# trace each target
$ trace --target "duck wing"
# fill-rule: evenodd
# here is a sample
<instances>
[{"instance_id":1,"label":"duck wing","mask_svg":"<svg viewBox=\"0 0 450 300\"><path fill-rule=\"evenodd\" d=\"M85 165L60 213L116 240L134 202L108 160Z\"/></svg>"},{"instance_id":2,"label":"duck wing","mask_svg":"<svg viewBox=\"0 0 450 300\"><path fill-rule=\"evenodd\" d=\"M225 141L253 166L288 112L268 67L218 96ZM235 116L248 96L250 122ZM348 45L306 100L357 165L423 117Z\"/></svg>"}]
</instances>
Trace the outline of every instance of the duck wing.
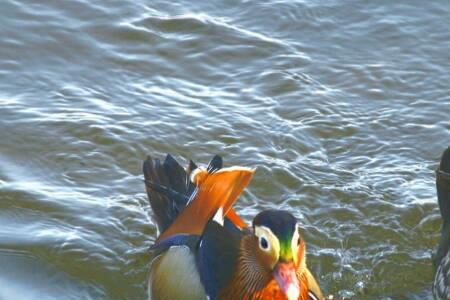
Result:
<instances>
[{"instance_id":1,"label":"duck wing","mask_svg":"<svg viewBox=\"0 0 450 300\"><path fill-rule=\"evenodd\" d=\"M196 255L196 259L201 281L209 298L213 300L218 296L219 292L227 287L230 283L236 270L238 262L240 250L240 243L241 239L244 234L241 232L230 230L226 228L211 219L206 225L205 229L200 239Z\"/></svg>"}]
</instances>

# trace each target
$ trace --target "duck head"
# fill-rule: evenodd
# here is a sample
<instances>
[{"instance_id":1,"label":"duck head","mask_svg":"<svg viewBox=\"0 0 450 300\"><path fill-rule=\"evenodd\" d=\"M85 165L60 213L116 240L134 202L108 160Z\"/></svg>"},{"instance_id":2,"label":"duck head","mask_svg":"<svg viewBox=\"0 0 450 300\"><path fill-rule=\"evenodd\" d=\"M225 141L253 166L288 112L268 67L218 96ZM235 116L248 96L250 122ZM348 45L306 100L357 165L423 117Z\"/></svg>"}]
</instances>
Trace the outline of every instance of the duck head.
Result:
<instances>
[{"instance_id":1,"label":"duck head","mask_svg":"<svg viewBox=\"0 0 450 300\"><path fill-rule=\"evenodd\" d=\"M298 223L295 217L288 212L279 210L268 210L260 213L253 219L253 229L255 237L254 241L256 250L256 255L262 267L272 274L273 277L288 300L298 300L302 290L308 287L302 287L298 276L305 267L305 245L299 232Z\"/></svg>"}]
</instances>

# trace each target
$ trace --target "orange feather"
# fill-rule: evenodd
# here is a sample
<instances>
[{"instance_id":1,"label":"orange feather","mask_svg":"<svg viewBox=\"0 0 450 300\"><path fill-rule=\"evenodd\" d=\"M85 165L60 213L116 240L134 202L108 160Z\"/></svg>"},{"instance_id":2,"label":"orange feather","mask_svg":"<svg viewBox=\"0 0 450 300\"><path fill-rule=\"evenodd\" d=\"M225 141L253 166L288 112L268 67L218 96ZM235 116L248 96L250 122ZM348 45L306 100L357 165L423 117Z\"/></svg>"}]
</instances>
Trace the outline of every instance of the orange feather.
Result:
<instances>
[{"instance_id":1,"label":"orange feather","mask_svg":"<svg viewBox=\"0 0 450 300\"><path fill-rule=\"evenodd\" d=\"M207 178L211 175L206 168L203 167L199 167L193 171L191 176L191 180L195 185L200 186L201 186L206 179ZM231 207L229 211L226 215L233 224L242 229L247 227L247 225L243 219L237 214L235 210Z\"/></svg>"},{"instance_id":2,"label":"orange feather","mask_svg":"<svg viewBox=\"0 0 450 300\"><path fill-rule=\"evenodd\" d=\"M247 225L243 219L238 215L234 209L235 208L230 208L229 212L226 215L233 224L242 229L247 227Z\"/></svg>"},{"instance_id":3,"label":"orange feather","mask_svg":"<svg viewBox=\"0 0 450 300\"><path fill-rule=\"evenodd\" d=\"M229 217L234 222L245 225L241 218L234 212L229 211L241 193L249 183L254 173L254 169L239 167L221 169L213 173L206 173L202 172L201 180L192 182L199 183L198 191L191 203L184 209L170 226L158 237L157 242L177 234L191 234L200 235L203 231L206 224L221 207L223 211L223 214Z\"/></svg>"}]
</instances>

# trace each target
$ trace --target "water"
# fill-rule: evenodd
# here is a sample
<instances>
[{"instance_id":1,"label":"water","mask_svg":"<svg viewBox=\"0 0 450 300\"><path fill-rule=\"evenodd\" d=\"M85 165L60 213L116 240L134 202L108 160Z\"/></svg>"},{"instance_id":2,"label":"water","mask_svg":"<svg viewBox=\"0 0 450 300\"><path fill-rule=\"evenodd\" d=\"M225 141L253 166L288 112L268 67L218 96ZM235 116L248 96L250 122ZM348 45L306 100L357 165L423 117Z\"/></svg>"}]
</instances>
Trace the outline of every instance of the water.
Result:
<instances>
[{"instance_id":1,"label":"water","mask_svg":"<svg viewBox=\"0 0 450 300\"><path fill-rule=\"evenodd\" d=\"M222 155L227 165L239 164L258 168L255 177L236 207L247 221L264 208L279 207L291 210L301 221L308 249L308 262L325 292L337 299L430 299L433 276L431 257L438 241L440 221L435 194L433 170L450 139L450 2L446 1L195 1L29 1L3 0L0 9L0 299L144 299L150 247L156 235L142 181L141 164L147 153L161 157L169 151L184 163L188 157L205 164L214 153Z\"/></svg>"}]
</instances>

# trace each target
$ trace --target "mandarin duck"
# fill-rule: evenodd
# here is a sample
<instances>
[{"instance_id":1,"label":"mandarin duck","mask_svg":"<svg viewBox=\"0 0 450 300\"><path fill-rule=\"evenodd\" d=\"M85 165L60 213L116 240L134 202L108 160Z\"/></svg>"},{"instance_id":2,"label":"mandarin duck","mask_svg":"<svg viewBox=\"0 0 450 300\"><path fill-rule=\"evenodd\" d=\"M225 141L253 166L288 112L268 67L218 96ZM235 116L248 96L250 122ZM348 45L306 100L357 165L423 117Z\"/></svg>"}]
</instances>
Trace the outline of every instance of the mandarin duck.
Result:
<instances>
[{"instance_id":1,"label":"mandarin duck","mask_svg":"<svg viewBox=\"0 0 450 300\"><path fill-rule=\"evenodd\" d=\"M436 300L450 300L450 146L443 153L439 167L436 171L436 183L438 202L442 219L443 221L441 231L441 236L437 252L434 260L434 264L436 268L435 277L433 285L433 294Z\"/></svg>"},{"instance_id":2,"label":"mandarin duck","mask_svg":"<svg viewBox=\"0 0 450 300\"><path fill-rule=\"evenodd\" d=\"M222 159L216 155L206 167L198 167L191 161L188 168L184 170L171 155L167 155L164 162L148 157L143 166L146 190L159 234L153 246L148 289L150 300L254 300L258 299L291 300L322 300L323 296L315 279L306 266L306 252L305 243L299 231L299 224L295 217L288 212L280 210L267 210L260 213L253 219L252 226L248 226L235 211L232 206L251 179L255 170L243 167L222 168Z\"/></svg>"}]
</instances>

